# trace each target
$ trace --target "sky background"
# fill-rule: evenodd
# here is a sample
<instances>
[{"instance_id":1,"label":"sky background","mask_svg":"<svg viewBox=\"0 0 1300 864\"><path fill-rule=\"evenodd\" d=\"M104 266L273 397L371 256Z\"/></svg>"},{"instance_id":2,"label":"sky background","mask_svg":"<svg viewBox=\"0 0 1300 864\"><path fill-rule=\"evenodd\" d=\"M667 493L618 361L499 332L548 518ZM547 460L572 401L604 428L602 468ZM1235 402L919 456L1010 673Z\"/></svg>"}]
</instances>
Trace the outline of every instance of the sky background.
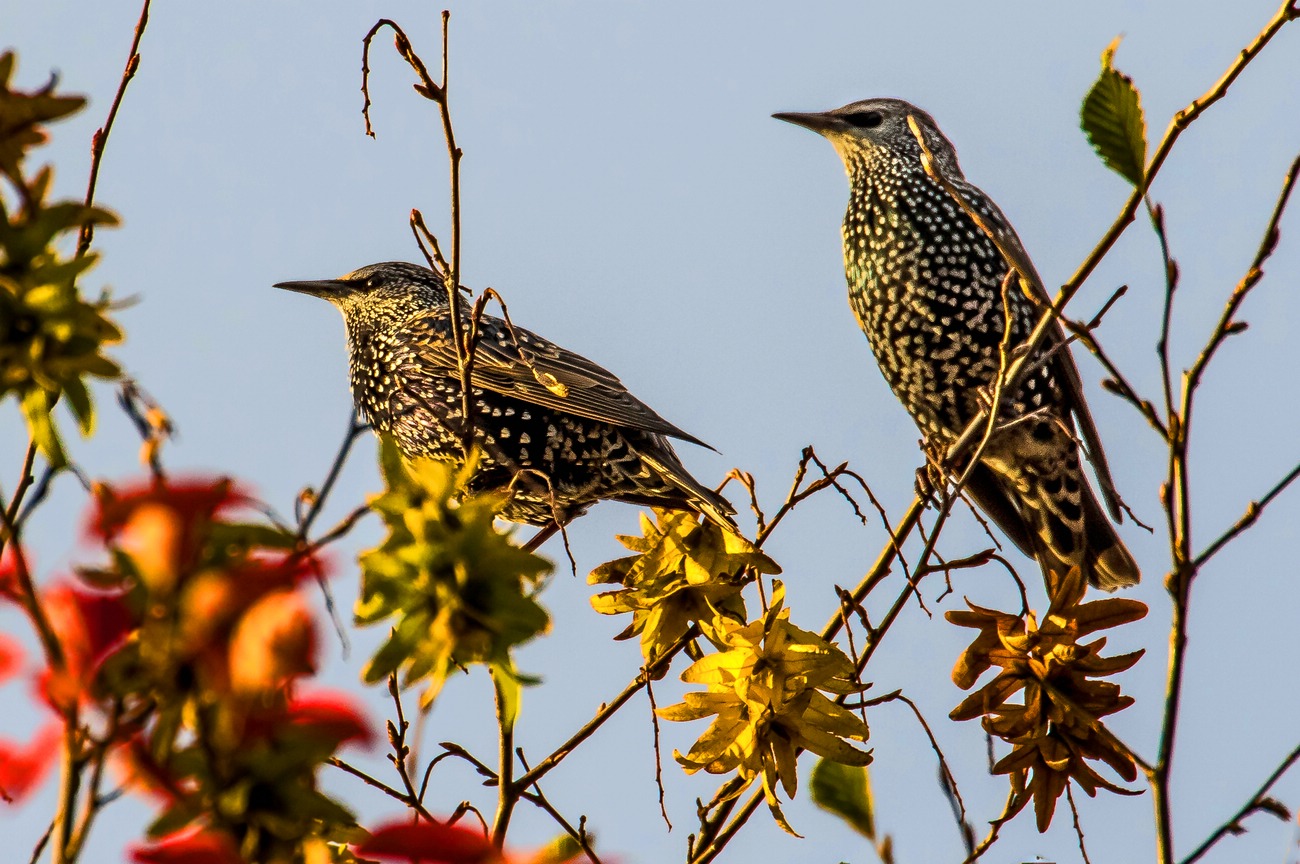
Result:
<instances>
[{"instance_id":1,"label":"sky background","mask_svg":"<svg viewBox=\"0 0 1300 864\"><path fill-rule=\"evenodd\" d=\"M688 467L710 485L736 465L754 474L769 512L782 500L802 447L811 443L828 464L849 460L896 518L911 501L918 432L888 391L846 304L838 233L847 191L838 158L825 140L769 118L774 111L823 110L869 96L901 96L929 110L958 149L965 171L1010 217L1049 287L1066 280L1119 211L1129 187L1096 159L1078 128L1078 106L1097 74L1099 52L1123 33L1115 63L1139 85L1154 140L1176 112L1216 80L1276 9L1275 0L934 3L452 2L452 110L463 157L463 283L502 292L515 321L607 366L659 413L722 451L680 448ZM180 438L164 452L169 468L240 476L283 513L301 487L321 483L349 414L343 327L327 304L270 288L275 281L331 277L379 260L420 260L406 224L416 206L436 233L446 236L446 161L435 107L410 92L411 74L382 37L372 58L375 141L362 134L360 39L379 16L397 19L436 69L439 5L416 2L227 2L156 5L101 171L97 202L120 213L124 226L95 236L104 261L81 285L142 301L119 315L129 339L115 354L174 417ZM1176 848L1183 856L1243 803L1300 736L1295 634L1300 604L1300 490L1279 499L1250 534L1219 555L1195 587L1174 793ZM1178 368L1188 366L1255 250L1288 163L1300 149L1300 24L1292 24L1180 143L1154 186L1183 275L1171 348ZM1300 212L1289 213L1266 277L1241 313L1252 328L1226 345L1200 395L1192 454L1195 546L1204 546L1300 459L1294 354L1300 310ZM555 633L520 652L519 666L547 683L526 693L518 740L533 760L550 751L636 674L637 644L609 642L625 623L592 612L585 572L622 552L613 535L636 530L634 507L604 503L569 530L580 578L560 569L542 599L554 617ZM681 859L697 798L710 797L718 782L665 765L672 833L658 817L647 703L640 697L546 780L545 793L572 821L585 812L605 854L628 864ZM90 137L109 109L140 6L133 0L1 0L2 44L19 50L18 83L35 87L57 71L65 91L89 94L90 108L52 130L57 192L83 195ZM963 695L947 677L970 633L941 620L962 599L1014 609L1008 579L988 570L958 575L955 594L937 605L938 582L924 588L935 619L911 605L868 671L876 694L902 687L921 705L951 759L978 833L1001 811L1006 781L986 774L979 726L945 719ZM961 861L961 848L925 737L902 706L870 713L878 819L900 862ZM861 526L841 499L826 495L798 509L767 546L783 566L794 622L816 631L835 607L832 585L855 585L885 541L880 525ZM1143 394L1158 396L1155 340L1163 288L1156 240L1140 220L1085 286L1072 311L1088 318L1120 283L1131 287L1098 335ZM1144 569L1144 583L1127 594L1151 605L1149 618L1112 636L1112 653L1148 647L1146 658L1119 680L1139 703L1113 719L1112 729L1150 759L1156 751L1169 617L1164 540L1127 524L1120 531ZM1120 490L1145 522L1159 526L1164 449L1132 409L1099 388L1099 366L1085 355L1079 361ZM802 799L786 812L805 840L785 837L760 810L722 861L874 861L863 842ZM1077 796L1093 862L1152 860L1151 798L1103 796ZM456 740L489 761L495 752L488 680L482 669L447 685L424 740ZM77 540L85 494L66 476L29 530L39 574L51 579L91 554ZM101 387L99 437L70 443L72 455L95 477L139 477L135 432ZM1067 813L1041 836L1027 813L1007 828L986 861L1079 861ZM1299 854L1294 825L1255 815L1247 837L1225 839L1206 861L1293 861ZM114 861L148 816L145 807L121 801L104 813L87 860ZM379 488L369 438L348 466L321 524L330 524ZM430 809L446 813L465 797L490 810L494 795L450 763L436 771ZM0 834L24 856L44 828L54 783L25 811L0 813ZM355 632L349 658L327 637L325 683L350 688L380 633ZM355 596L355 553L380 537L372 519L336 548L334 589L345 611ZM327 783L370 822L399 808L351 779L326 773ZM8 491L26 439L14 404L0 405L0 452ZM965 514L945 532L941 550L955 558L988 545ZM558 832L544 815L521 806L510 838L534 846ZM664 726L665 756L703 733L704 722ZM19 706L0 716L0 735L24 736L37 718ZM1300 803L1300 771L1274 788L1283 802ZM657 690L659 705L677 701L675 677ZM378 691L364 696L378 719L386 706ZM27 697L13 683L2 698L22 707Z\"/></svg>"}]
</instances>

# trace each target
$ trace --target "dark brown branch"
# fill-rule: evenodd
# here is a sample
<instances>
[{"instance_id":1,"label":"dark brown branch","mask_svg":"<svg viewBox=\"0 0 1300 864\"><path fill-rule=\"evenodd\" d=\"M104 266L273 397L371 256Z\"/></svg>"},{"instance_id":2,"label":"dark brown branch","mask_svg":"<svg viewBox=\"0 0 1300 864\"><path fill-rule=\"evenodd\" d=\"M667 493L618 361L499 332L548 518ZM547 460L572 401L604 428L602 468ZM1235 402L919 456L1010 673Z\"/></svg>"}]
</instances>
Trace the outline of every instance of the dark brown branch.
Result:
<instances>
[{"instance_id":1,"label":"dark brown branch","mask_svg":"<svg viewBox=\"0 0 1300 864\"><path fill-rule=\"evenodd\" d=\"M961 864L973 864L986 853L999 837L1001 827L1015 815L1020 809L1017 793L1013 789L1009 794L1006 804L1001 815L990 823L990 832L964 860Z\"/></svg>"},{"instance_id":2,"label":"dark brown branch","mask_svg":"<svg viewBox=\"0 0 1300 864\"><path fill-rule=\"evenodd\" d=\"M585 816L580 820L579 827L575 829L570 822L563 817L546 798L539 785L535 783L532 787L532 791L522 793L523 798L548 813L579 846L593 864L601 864L601 860L591 847L589 836L585 829ZM530 770L522 752L518 752L518 757L525 771Z\"/></svg>"},{"instance_id":3,"label":"dark brown branch","mask_svg":"<svg viewBox=\"0 0 1300 864\"><path fill-rule=\"evenodd\" d=\"M1162 496L1171 527L1172 568L1165 582L1172 599L1169 665L1158 755L1151 781L1157 817L1157 850L1160 864L1173 862L1173 826L1169 790L1173 754L1179 725L1191 586L1199 571L1191 551L1191 511L1188 445L1196 395L1206 368L1226 338L1241 329L1235 320L1236 311L1263 275L1263 266L1275 249L1279 235L1278 226L1300 173L1300 156L1292 162L1251 267L1234 289L1206 345L1191 368L1184 375L1181 402L1178 413L1170 416L1170 455L1166 487ZM1284 5L1269 27L1300 17L1300 9L1288 3ZM1289 475L1275 489L1277 495L1295 478ZM1230 528L1227 537L1237 536ZM1247 520L1258 517L1248 512Z\"/></svg>"},{"instance_id":4,"label":"dark brown branch","mask_svg":"<svg viewBox=\"0 0 1300 864\"><path fill-rule=\"evenodd\" d=\"M1242 329L1235 319L1235 315L1246 298L1263 276L1263 266L1276 249L1280 234L1279 227L1280 221L1288 205L1300 171L1300 155L1291 164L1256 254L1246 274L1234 289L1206 346L1187 374L1186 391L1191 392L1197 389L1206 368L1226 339ZM1188 417L1184 415L1184 423L1188 423Z\"/></svg>"},{"instance_id":5,"label":"dark brown branch","mask_svg":"<svg viewBox=\"0 0 1300 864\"><path fill-rule=\"evenodd\" d=\"M1298 464L1262 497L1248 505L1243 515L1227 530L1194 559L1192 563L1194 568L1198 569L1230 542L1253 525L1258 519L1265 508L1294 482L1300 475L1300 464Z\"/></svg>"},{"instance_id":6,"label":"dark brown branch","mask_svg":"<svg viewBox=\"0 0 1300 864\"><path fill-rule=\"evenodd\" d=\"M1169 354L1169 342L1172 323L1172 315L1173 303L1179 280L1179 272L1178 267L1171 254L1164 218L1164 211L1160 205L1151 205L1148 197L1148 209L1154 231L1157 237L1160 247L1165 278L1165 293L1162 311L1160 335L1157 345L1157 353L1159 359L1166 419L1174 412L1173 384Z\"/></svg>"},{"instance_id":7,"label":"dark brown branch","mask_svg":"<svg viewBox=\"0 0 1300 864\"><path fill-rule=\"evenodd\" d=\"M467 360L468 353L467 334L463 329L459 294L461 261L460 198L460 176L459 167L462 151L457 147L448 102L449 40L449 10L442 11L442 82L434 82L427 68L401 27L390 19L381 19L372 26L363 39L362 83L363 109L367 135L374 137L369 112L371 102L368 88L370 43L381 28L388 27L394 31L394 47L416 74L420 82L413 86L417 93L434 102L438 106L449 161L450 177L451 256L449 260L443 256L435 238L424 226L418 211L412 211L412 230L421 229L435 251L449 298L449 313L452 336L461 383L463 428L462 445L467 457L472 447L471 399ZM421 243L421 251L429 258Z\"/></svg>"},{"instance_id":8,"label":"dark brown branch","mask_svg":"<svg viewBox=\"0 0 1300 864\"><path fill-rule=\"evenodd\" d=\"M361 780L366 784L382 792L405 806L414 810L423 818L431 822L436 821L419 800L384 783L366 772L351 765L338 757L330 757L326 762Z\"/></svg>"},{"instance_id":9,"label":"dark brown branch","mask_svg":"<svg viewBox=\"0 0 1300 864\"><path fill-rule=\"evenodd\" d=\"M1091 862L1086 849L1085 838L1079 817L1077 806L1072 793L1072 783L1066 782L1065 788L1068 804L1071 812L1074 831L1076 836L1083 864L1091 864Z\"/></svg>"},{"instance_id":10,"label":"dark brown branch","mask_svg":"<svg viewBox=\"0 0 1300 864\"><path fill-rule=\"evenodd\" d=\"M1281 816L1285 821L1289 821L1289 814L1284 815L1286 810L1279 811L1277 802L1266 796L1270 789L1300 758L1300 745L1297 745L1260 786L1254 794L1228 821L1224 823L1190 854L1180 864L1193 864L1205 854L1220 840L1229 834L1239 834L1244 832L1241 821L1256 812L1262 811Z\"/></svg>"},{"instance_id":11,"label":"dark brown branch","mask_svg":"<svg viewBox=\"0 0 1300 864\"><path fill-rule=\"evenodd\" d=\"M122 381L118 393L118 403L136 429L142 441L142 459L147 465L154 479L160 482L165 476L161 458L161 443L175 435L175 428L171 420L159 403L143 390L135 380L129 378Z\"/></svg>"},{"instance_id":12,"label":"dark brown branch","mask_svg":"<svg viewBox=\"0 0 1300 864\"><path fill-rule=\"evenodd\" d=\"M405 717L396 675L389 675L388 688L397 714L397 723L390 721L387 725L389 742L393 752L388 755L388 759L397 771L405 789L405 795L403 799L408 806L427 819L435 821L423 805L421 795L416 790L408 769L408 760L410 749L406 742L409 724Z\"/></svg>"},{"instance_id":13,"label":"dark brown branch","mask_svg":"<svg viewBox=\"0 0 1300 864\"><path fill-rule=\"evenodd\" d=\"M135 28L128 59L104 125L93 134L91 149L92 155L87 189L84 203L87 208L93 205L99 171L105 147L127 87L138 69L140 61L139 46L148 21L151 0L144 0ZM94 229L93 220L89 220L81 226L76 252L78 259L87 253L93 239Z\"/></svg>"},{"instance_id":14,"label":"dark brown branch","mask_svg":"<svg viewBox=\"0 0 1300 864\"><path fill-rule=\"evenodd\" d=\"M538 764L513 782L517 792L537 782L595 732L654 676L667 666L678 653L691 641L699 635L698 628L692 627L680 637L663 653L645 665L636 678L614 699L604 704L588 722Z\"/></svg>"},{"instance_id":15,"label":"dark brown branch","mask_svg":"<svg viewBox=\"0 0 1300 864\"><path fill-rule=\"evenodd\" d=\"M968 853L973 851L973 842L967 842L968 818L964 801L959 791L955 777L930 726L917 705L899 690L866 703L867 706L893 701L901 701L909 707L924 731L937 758L946 793L955 803L958 827L963 839L968 845Z\"/></svg>"}]
</instances>

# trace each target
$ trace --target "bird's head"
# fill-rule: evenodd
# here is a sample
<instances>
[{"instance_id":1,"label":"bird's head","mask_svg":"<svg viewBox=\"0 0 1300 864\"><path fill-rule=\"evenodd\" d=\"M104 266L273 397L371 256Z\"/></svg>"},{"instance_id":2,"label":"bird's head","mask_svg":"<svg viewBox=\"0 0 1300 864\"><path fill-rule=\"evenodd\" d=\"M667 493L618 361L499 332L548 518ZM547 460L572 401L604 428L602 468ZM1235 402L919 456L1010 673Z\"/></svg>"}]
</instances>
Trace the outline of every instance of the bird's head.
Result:
<instances>
[{"instance_id":1,"label":"bird's head","mask_svg":"<svg viewBox=\"0 0 1300 864\"><path fill-rule=\"evenodd\" d=\"M938 170L945 175L961 177L955 149L939 130L933 119L928 113L905 101L891 98L873 98L852 103L829 111L816 113L776 113L774 118L805 127L826 137L836 149L850 170L858 163L871 164L881 160L893 163L902 162L920 168L922 151L917 139L917 131L921 134Z\"/></svg>"},{"instance_id":2,"label":"bird's head","mask_svg":"<svg viewBox=\"0 0 1300 864\"><path fill-rule=\"evenodd\" d=\"M417 313L447 307L449 299L442 275L424 267L402 262L386 262L366 266L334 279L281 282L273 286L328 300L342 312L350 333L356 336L359 332L399 324Z\"/></svg>"}]
</instances>

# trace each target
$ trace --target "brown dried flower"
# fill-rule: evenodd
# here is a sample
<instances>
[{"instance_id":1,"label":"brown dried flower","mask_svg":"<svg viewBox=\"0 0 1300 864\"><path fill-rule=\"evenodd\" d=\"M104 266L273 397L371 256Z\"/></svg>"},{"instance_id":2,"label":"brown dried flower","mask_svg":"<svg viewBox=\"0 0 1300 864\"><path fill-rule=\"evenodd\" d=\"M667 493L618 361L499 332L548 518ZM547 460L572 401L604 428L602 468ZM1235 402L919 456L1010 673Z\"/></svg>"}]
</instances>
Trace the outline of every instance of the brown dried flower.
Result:
<instances>
[{"instance_id":1,"label":"brown dried flower","mask_svg":"<svg viewBox=\"0 0 1300 864\"><path fill-rule=\"evenodd\" d=\"M1137 778L1132 756L1103 726L1099 719L1128 707L1135 700L1121 693L1118 684L1096 679L1129 669L1144 651L1102 658L1105 637L1084 644L1079 641L1095 632L1142 619L1148 610L1143 602L1115 597L1083 603L1086 582L1077 567L1050 583L1051 604L1040 626L1031 611L1022 617L969 604L971 610L946 612L949 622L981 631L957 662L951 677L958 686L968 690L988 668L999 667L999 674L960 703L949 715L956 721L982 717L985 730L1011 744L1013 750L994 765L994 772L1009 774L1016 796L1015 813L1033 797L1038 829L1043 832L1050 823L1056 801L1071 778L1091 797L1099 787L1122 794L1136 794L1097 775L1087 760L1103 761L1127 782ZM1008 701L1024 690L1019 702Z\"/></svg>"}]
</instances>

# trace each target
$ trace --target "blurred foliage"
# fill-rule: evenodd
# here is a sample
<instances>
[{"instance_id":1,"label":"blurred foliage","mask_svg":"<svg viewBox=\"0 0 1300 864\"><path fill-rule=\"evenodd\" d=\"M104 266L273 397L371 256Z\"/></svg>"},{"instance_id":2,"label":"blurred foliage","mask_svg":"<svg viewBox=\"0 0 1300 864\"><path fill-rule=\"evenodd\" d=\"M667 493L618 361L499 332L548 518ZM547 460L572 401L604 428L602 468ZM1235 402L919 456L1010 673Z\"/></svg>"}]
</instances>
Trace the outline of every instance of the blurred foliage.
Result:
<instances>
[{"instance_id":1,"label":"blurred foliage","mask_svg":"<svg viewBox=\"0 0 1300 864\"><path fill-rule=\"evenodd\" d=\"M501 494L465 494L464 489L476 466L472 458L463 467L424 459L405 466L391 437L381 438L380 460L387 491L371 499L370 506L383 517L389 534L381 545L360 555L362 586L355 619L362 625L385 623L391 627L389 637L366 666L363 679L372 684L400 671L405 685L427 680L420 704L427 708L452 670L476 663L489 664L512 717L524 682L514 670L510 650L549 629L549 615L534 598L541 578L552 570L552 563L518 546L494 526L494 519L509 498Z\"/></svg>"},{"instance_id":2,"label":"blurred foliage","mask_svg":"<svg viewBox=\"0 0 1300 864\"><path fill-rule=\"evenodd\" d=\"M592 597L592 606L602 614L632 613L632 621L618 638L626 639L640 633L642 653L647 662L662 654L697 622L706 636L717 643L724 639L718 629L725 622L738 625L747 619L741 590L759 574L779 574L781 567L744 538L688 511L655 509L655 522L641 514L642 537L619 535L619 541L638 555L613 560L596 568L589 576L589 584L621 584L625 588Z\"/></svg>"},{"instance_id":3,"label":"blurred foliage","mask_svg":"<svg viewBox=\"0 0 1300 864\"><path fill-rule=\"evenodd\" d=\"M1050 823L1056 801L1071 779L1091 797L1099 787L1123 794L1131 793L1099 776L1085 760L1102 760L1127 782L1137 778L1134 761L1105 731L1099 719L1127 708L1135 700L1121 693L1118 684L1094 679L1123 671L1134 665L1145 651L1102 658L1105 637L1083 644L1080 640L1098 631L1143 619L1148 608L1137 599L1111 598L1083 603L1086 581L1078 567L1066 574L1052 574L1050 607L1040 626L1031 612L1021 616L991 610L969 603L970 611L947 611L949 622L981 631L955 665L951 678L958 686L968 690L987 669L999 667L997 676L969 696L950 713L954 721L984 716L985 731L1013 745L1013 750L994 765L994 773L1010 774L1019 812L1032 795L1039 830L1044 832ZM1008 701L1023 691L1020 703Z\"/></svg>"},{"instance_id":4,"label":"blurred foliage","mask_svg":"<svg viewBox=\"0 0 1300 864\"><path fill-rule=\"evenodd\" d=\"M820 807L838 816L865 838L871 842L883 864L893 864L892 839L888 834L878 838L876 830L874 798L867 766L848 765L828 759L819 759L812 772L810 780L810 794L812 801Z\"/></svg>"},{"instance_id":5,"label":"blurred foliage","mask_svg":"<svg viewBox=\"0 0 1300 864\"><path fill-rule=\"evenodd\" d=\"M26 155L49 140L44 124L65 118L85 106L83 97L55 95L55 80L30 93L10 88L16 60L13 53L0 54L0 171L8 185L0 183L0 399L12 392L19 403L32 438L53 467L60 467L67 461L51 410L62 395L85 436L93 433L95 415L86 377L113 379L121 375L118 367L102 350L123 340L121 330L107 317L112 308L107 293L91 303L81 299L75 283L98 261L94 253L76 256L65 249L84 224L116 225L116 217L106 210L70 200L48 201L53 174L47 165L28 177L22 168Z\"/></svg>"},{"instance_id":6,"label":"blurred foliage","mask_svg":"<svg viewBox=\"0 0 1300 864\"><path fill-rule=\"evenodd\" d=\"M148 830L156 842L136 849L136 861L189 860L165 856L230 847L245 861L289 862L310 845L343 840L354 823L349 811L316 787L316 770L342 745L371 738L365 718L342 697L326 693L303 696L295 684L315 671L314 617L297 586L322 570L316 560L293 551L293 534L229 518L251 501L225 478L169 482L160 479L132 488L96 484L89 535L109 553L106 563L77 571L82 585L56 582L43 590L38 601L58 646L36 679L41 694L59 715L52 723L80 760L112 758L125 788L153 797L161 811ZM50 748L43 757L52 760L60 749Z\"/></svg>"},{"instance_id":7,"label":"blurred foliage","mask_svg":"<svg viewBox=\"0 0 1300 864\"><path fill-rule=\"evenodd\" d=\"M1080 119L1081 127L1090 143L1105 163L1135 186L1143 184L1146 167L1146 127L1139 93L1130 78L1114 68L1112 61L1121 39L1117 38L1103 52L1101 58L1102 72L1082 103Z\"/></svg>"}]
</instances>

